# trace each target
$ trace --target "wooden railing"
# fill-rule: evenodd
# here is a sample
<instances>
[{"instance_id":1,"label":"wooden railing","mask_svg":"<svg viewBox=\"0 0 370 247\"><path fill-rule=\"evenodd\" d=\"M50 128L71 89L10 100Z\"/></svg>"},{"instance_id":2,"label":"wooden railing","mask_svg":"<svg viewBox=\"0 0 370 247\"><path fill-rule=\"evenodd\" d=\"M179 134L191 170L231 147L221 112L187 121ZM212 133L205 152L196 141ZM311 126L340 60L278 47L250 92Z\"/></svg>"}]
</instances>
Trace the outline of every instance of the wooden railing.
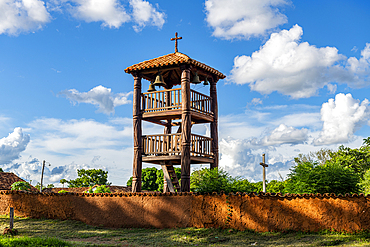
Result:
<instances>
[{"instance_id":1,"label":"wooden railing","mask_svg":"<svg viewBox=\"0 0 370 247\"><path fill-rule=\"evenodd\" d=\"M142 93L142 97L141 108L144 113L155 112L170 110L177 110L181 109L182 96L181 92L181 88L173 89ZM214 115L211 111L211 98L208 96L195 91L192 89L190 93L191 97L191 102L190 104L191 110L195 111L209 115Z\"/></svg>"},{"instance_id":2,"label":"wooden railing","mask_svg":"<svg viewBox=\"0 0 370 247\"><path fill-rule=\"evenodd\" d=\"M190 90L191 98L191 109L208 115L213 115L213 113L211 111L211 99L209 96L205 95L193 90Z\"/></svg>"},{"instance_id":3,"label":"wooden railing","mask_svg":"<svg viewBox=\"0 0 370 247\"><path fill-rule=\"evenodd\" d=\"M168 155L181 155L181 133L177 133L175 134L168 134L150 135L146 135L142 136L142 149L143 155L151 156ZM213 155L211 149L212 138L191 134L191 141L190 150L191 156L196 156L207 157L211 158Z\"/></svg>"}]
</instances>

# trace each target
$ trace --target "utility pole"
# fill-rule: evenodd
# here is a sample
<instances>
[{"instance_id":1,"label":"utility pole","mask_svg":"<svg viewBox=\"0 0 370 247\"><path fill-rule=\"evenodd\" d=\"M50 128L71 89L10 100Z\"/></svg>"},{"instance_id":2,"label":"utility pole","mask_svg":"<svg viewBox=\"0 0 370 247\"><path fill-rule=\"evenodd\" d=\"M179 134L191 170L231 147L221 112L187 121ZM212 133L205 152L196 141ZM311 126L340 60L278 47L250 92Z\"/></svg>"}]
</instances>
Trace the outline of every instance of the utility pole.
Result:
<instances>
[{"instance_id":1,"label":"utility pole","mask_svg":"<svg viewBox=\"0 0 370 247\"><path fill-rule=\"evenodd\" d=\"M43 163L41 176L40 191L41 192L42 192L43 182L43 177L45 165L45 160L43 160ZM50 167L50 164L49 165Z\"/></svg>"},{"instance_id":2,"label":"utility pole","mask_svg":"<svg viewBox=\"0 0 370 247\"><path fill-rule=\"evenodd\" d=\"M259 164L263 167L263 192L266 193L266 175L265 168L269 166L265 163L265 154L263 154L262 157L262 163Z\"/></svg>"}]
</instances>

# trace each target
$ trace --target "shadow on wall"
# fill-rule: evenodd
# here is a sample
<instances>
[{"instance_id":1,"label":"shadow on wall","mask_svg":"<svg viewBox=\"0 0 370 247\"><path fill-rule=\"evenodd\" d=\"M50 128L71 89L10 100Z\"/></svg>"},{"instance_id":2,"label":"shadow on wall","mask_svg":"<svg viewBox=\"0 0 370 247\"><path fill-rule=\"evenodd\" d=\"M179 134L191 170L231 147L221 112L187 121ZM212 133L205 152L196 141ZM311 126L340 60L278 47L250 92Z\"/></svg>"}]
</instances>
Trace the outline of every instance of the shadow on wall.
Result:
<instances>
[{"instance_id":1,"label":"shadow on wall","mask_svg":"<svg viewBox=\"0 0 370 247\"><path fill-rule=\"evenodd\" d=\"M100 194L78 193L34 193L18 191L0 191L0 212L6 215L9 211L9 207L14 207L16 216L23 216L33 218L69 219L81 221L90 225L120 228L128 228L135 227L139 228L212 227L232 228L240 230L252 229L259 232L288 230L305 231L316 231L324 229L353 232L362 229L370 229L370 207L368 203L370 196L356 195L337 196L328 194L322 195L294 195L246 194L239 193L227 195L214 193L210 194L184 193L106 193Z\"/></svg>"}]
</instances>

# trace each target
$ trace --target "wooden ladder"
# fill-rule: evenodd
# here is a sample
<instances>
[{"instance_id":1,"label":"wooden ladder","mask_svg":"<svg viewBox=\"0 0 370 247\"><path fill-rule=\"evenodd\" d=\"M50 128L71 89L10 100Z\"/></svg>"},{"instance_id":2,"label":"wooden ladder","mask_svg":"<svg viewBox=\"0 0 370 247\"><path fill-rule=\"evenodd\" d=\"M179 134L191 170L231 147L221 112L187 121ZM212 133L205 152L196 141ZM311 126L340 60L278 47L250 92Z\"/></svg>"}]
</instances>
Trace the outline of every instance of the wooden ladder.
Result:
<instances>
[{"instance_id":1,"label":"wooden ladder","mask_svg":"<svg viewBox=\"0 0 370 247\"><path fill-rule=\"evenodd\" d=\"M172 162L167 163L163 162L161 162L161 166L164 174L164 179L166 179L168 190L169 188L169 192L175 192L175 188L177 191L178 192L180 192L180 185L174 169ZM164 188L165 193L166 192L166 188Z\"/></svg>"}]
</instances>

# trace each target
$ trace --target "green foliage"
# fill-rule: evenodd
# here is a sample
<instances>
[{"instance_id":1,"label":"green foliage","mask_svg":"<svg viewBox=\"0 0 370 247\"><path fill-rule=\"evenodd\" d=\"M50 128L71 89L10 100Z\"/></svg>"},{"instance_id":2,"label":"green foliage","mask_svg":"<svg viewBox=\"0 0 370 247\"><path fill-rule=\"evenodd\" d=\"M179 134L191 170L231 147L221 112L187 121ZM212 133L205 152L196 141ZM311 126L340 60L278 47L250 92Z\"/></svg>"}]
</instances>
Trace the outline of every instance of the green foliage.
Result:
<instances>
[{"instance_id":1,"label":"green foliage","mask_svg":"<svg viewBox=\"0 0 370 247\"><path fill-rule=\"evenodd\" d=\"M368 169L364 175L363 179L360 183L361 189L364 194L370 194L370 168L369 171Z\"/></svg>"},{"instance_id":2,"label":"green foliage","mask_svg":"<svg viewBox=\"0 0 370 247\"><path fill-rule=\"evenodd\" d=\"M64 184L68 183L69 182L65 179L61 179L60 182L63 186L64 188Z\"/></svg>"},{"instance_id":3,"label":"green foliage","mask_svg":"<svg viewBox=\"0 0 370 247\"><path fill-rule=\"evenodd\" d=\"M106 185L102 185L100 186L96 186L98 187L91 188L87 191L84 193L111 193L111 191L109 187L106 187Z\"/></svg>"},{"instance_id":4,"label":"green foliage","mask_svg":"<svg viewBox=\"0 0 370 247\"><path fill-rule=\"evenodd\" d=\"M164 183L164 177L162 169L158 169L154 167L149 167L151 168L146 168L142 169L142 190L155 191L163 191ZM174 168L178 179L180 180L181 176L181 169L179 168ZM133 186L132 185L132 177L130 177L126 184L129 187Z\"/></svg>"},{"instance_id":5,"label":"green foliage","mask_svg":"<svg viewBox=\"0 0 370 247\"><path fill-rule=\"evenodd\" d=\"M358 193L360 189L359 185L360 177L356 172L355 174L351 167L346 167L336 163L326 162L326 164L320 165L314 162L304 162L294 166L291 172L288 176L289 178L286 182L284 192L289 193L303 194L304 193L333 193L337 194L354 193Z\"/></svg>"},{"instance_id":6,"label":"green foliage","mask_svg":"<svg viewBox=\"0 0 370 247\"><path fill-rule=\"evenodd\" d=\"M50 238L30 237L26 237L22 236L20 237L13 237L9 238L9 237L4 238L0 238L0 246L8 247L23 246L30 246L47 247L51 247L72 246L72 244L71 244L66 241L60 240L56 238Z\"/></svg>"},{"instance_id":7,"label":"green foliage","mask_svg":"<svg viewBox=\"0 0 370 247\"><path fill-rule=\"evenodd\" d=\"M90 187L98 184L99 185L109 185L112 183L108 183L107 176L108 178L108 171L104 171L101 169L89 169L87 170L83 169L79 169L77 170L78 176L79 177L74 180L70 180L66 182L69 184L69 187Z\"/></svg>"},{"instance_id":8,"label":"green foliage","mask_svg":"<svg viewBox=\"0 0 370 247\"><path fill-rule=\"evenodd\" d=\"M333 151L329 149L325 149L323 148L315 152L310 152L310 153L306 155L302 154L299 154L298 157L294 158L294 161L298 164L306 162L315 162L321 164L321 165L326 163L327 161L331 159L331 154L332 156Z\"/></svg>"},{"instance_id":9,"label":"green foliage","mask_svg":"<svg viewBox=\"0 0 370 247\"><path fill-rule=\"evenodd\" d=\"M21 190L30 191L31 189L31 187L29 183L23 181L19 181L14 183L11 185L11 190Z\"/></svg>"},{"instance_id":10,"label":"green foliage","mask_svg":"<svg viewBox=\"0 0 370 247\"><path fill-rule=\"evenodd\" d=\"M65 190L62 190L58 191L58 193L68 193L70 192Z\"/></svg>"},{"instance_id":11,"label":"green foliage","mask_svg":"<svg viewBox=\"0 0 370 247\"><path fill-rule=\"evenodd\" d=\"M271 181L267 183L266 188L266 192L273 193L283 193L285 189L286 183L286 181L282 181L272 180Z\"/></svg>"},{"instance_id":12,"label":"green foliage","mask_svg":"<svg viewBox=\"0 0 370 247\"><path fill-rule=\"evenodd\" d=\"M196 192L219 192L223 191L226 193L232 192L236 190L240 187L246 184L239 183L234 179L225 171L221 169L213 168L215 169L202 168L204 169L194 171L191 175L191 183L190 187L191 191Z\"/></svg>"},{"instance_id":13,"label":"green foliage","mask_svg":"<svg viewBox=\"0 0 370 247\"><path fill-rule=\"evenodd\" d=\"M370 146L366 144L367 142L368 141L364 141L364 145L357 149L352 149L348 147L340 146L337 152L333 152L331 155L331 159L327 162L334 164L340 164L340 165L345 167L352 168L354 172L358 174L363 178L364 175L366 171L370 169Z\"/></svg>"},{"instance_id":14,"label":"green foliage","mask_svg":"<svg viewBox=\"0 0 370 247\"><path fill-rule=\"evenodd\" d=\"M4 169L0 168L0 172L3 172L3 170Z\"/></svg>"}]
</instances>

